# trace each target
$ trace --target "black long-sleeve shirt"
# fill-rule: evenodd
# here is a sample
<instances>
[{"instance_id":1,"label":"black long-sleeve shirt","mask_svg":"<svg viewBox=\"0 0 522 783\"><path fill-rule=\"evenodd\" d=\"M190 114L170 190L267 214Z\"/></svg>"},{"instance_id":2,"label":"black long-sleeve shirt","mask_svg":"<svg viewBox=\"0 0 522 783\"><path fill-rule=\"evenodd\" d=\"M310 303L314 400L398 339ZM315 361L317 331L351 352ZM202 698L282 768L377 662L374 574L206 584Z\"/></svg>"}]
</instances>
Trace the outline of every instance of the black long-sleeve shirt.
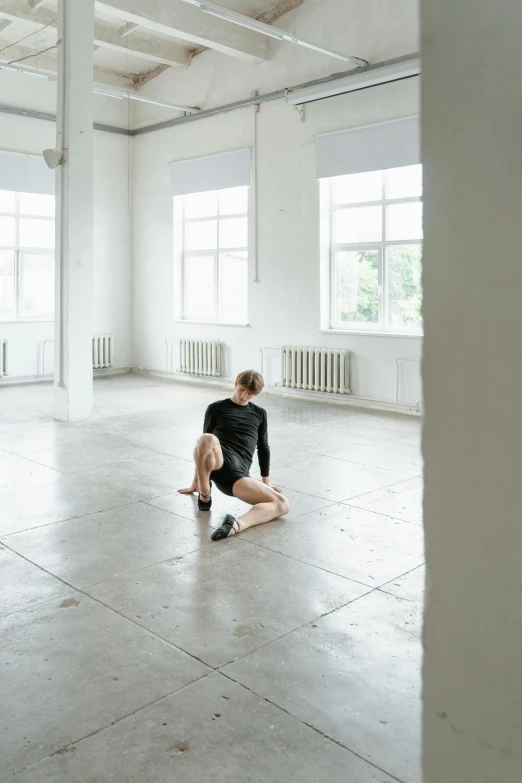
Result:
<instances>
[{"instance_id":1,"label":"black long-sleeve shirt","mask_svg":"<svg viewBox=\"0 0 522 783\"><path fill-rule=\"evenodd\" d=\"M270 451L267 432L267 415L264 409L250 402L245 405L239 405L229 398L212 404L207 409L204 422L204 433L214 434L223 446L238 455L250 469L257 446L259 463L262 477L268 477L270 469Z\"/></svg>"}]
</instances>

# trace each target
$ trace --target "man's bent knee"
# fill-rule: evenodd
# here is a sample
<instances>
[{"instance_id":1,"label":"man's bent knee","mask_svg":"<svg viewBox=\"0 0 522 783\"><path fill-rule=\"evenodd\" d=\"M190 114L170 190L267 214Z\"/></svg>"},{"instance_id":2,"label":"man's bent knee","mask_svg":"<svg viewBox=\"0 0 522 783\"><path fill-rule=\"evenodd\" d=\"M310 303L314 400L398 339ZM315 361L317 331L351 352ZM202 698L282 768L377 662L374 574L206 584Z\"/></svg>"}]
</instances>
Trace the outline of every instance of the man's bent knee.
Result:
<instances>
[{"instance_id":1,"label":"man's bent knee","mask_svg":"<svg viewBox=\"0 0 522 783\"><path fill-rule=\"evenodd\" d=\"M289 513L290 509L290 505L288 500L285 496L281 496L277 498L276 504L278 516L283 516Z\"/></svg>"},{"instance_id":2,"label":"man's bent knee","mask_svg":"<svg viewBox=\"0 0 522 783\"><path fill-rule=\"evenodd\" d=\"M211 434L204 434L198 439L196 449L199 451L207 452L212 450L216 445L219 445L219 441L217 437Z\"/></svg>"}]
</instances>

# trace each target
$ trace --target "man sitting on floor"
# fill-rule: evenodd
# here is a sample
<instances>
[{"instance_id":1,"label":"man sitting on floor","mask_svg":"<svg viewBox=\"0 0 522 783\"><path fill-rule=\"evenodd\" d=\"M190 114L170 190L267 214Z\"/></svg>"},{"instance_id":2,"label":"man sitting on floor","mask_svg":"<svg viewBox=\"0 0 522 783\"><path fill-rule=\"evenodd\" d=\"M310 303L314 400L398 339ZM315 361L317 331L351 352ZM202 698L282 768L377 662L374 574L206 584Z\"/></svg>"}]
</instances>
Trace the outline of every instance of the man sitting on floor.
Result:
<instances>
[{"instance_id":1,"label":"man sitting on floor","mask_svg":"<svg viewBox=\"0 0 522 783\"><path fill-rule=\"evenodd\" d=\"M204 433L198 440L194 454L196 469L192 484L189 488L178 490L182 494L199 493L198 508L203 511L209 511L212 505L211 490L212 481L226 495L235 497L253 506L248 512L236 519L230 514L226 515L221 525L211 536L214 541L239 533L248 528L268 522L288 513L290 507L280 488L271 485L269 476L270 456L267 434L267 415L265 410L250 401L264 389L263 377L257 371L247 370L237 376L233 397L211 404L207 409L204 422ZM249 476L256 445L258 450L259 464L262 478L261 483Z\"/></svg>"}]
</instances>

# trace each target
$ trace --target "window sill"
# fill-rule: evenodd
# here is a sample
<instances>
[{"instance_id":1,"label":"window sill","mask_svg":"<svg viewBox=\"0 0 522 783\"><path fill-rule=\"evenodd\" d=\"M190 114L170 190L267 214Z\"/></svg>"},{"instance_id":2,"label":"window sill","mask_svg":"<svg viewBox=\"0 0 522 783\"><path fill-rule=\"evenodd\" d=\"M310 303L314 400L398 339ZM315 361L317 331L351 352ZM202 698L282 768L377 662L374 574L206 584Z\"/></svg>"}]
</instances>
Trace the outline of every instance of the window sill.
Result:
<instances>
[{"instance_id":1,"label":"window sill","mask_svg":"<svg viewBox=\"0 0 522 783\"><path fill-rule=\"evenodd\" d=\"M44 318L22 319L18 319L12 318L14 319L0 319L0 324L8 324L12 323L15 324L38 323L54 323L55 318Z\"/></svg>"},{"instance_id":2,"label":"window sill","mask_svg":"<svg viewBox=\"0 0 522 783\"><path fill-rule=\"evenodd\" d=\"M235 323L229 322L209 321L205 321L182 319L174 319L173 323L192 325L194 324L199 325L227 326L238 327L249 327L252 326L248 323Z\"/></svg>"},{"instance_id":3,"label":"window sill","mask_svg":"<svg viewBox=\"0 0 522 783\"><path fill-rule=\"evenodd\" d=\"M337 334L355 336L386 337L416 339L423 339L424 335L423 333L380 331L377 330L373 331L369 330L365 331L361 330L329 328L330 329L320 329L319 332L325 334Z\"/></svg>"}]
</instances>

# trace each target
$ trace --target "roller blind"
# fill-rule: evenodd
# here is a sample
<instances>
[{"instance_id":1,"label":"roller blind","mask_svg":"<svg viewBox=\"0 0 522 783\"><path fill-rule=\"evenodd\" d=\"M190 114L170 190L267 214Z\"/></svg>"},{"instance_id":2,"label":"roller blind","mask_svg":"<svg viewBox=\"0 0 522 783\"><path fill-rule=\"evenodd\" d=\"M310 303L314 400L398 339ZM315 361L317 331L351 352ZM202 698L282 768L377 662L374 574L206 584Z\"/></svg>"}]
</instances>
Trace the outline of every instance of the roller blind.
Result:
<instances>
[{"instance_id":1,"label":"roller blind","mask_svg":"<svg viewBox=\"0 0 522 783\"><path fill-rule=\"evenodd\" d=\"M0 190L8 190L22 192L53 195L55 191L55 173L47 168L42 156L0 151Z\"/></svg>"},{"instance_id":2,"label":"roller blind","mask_svg":"<svg viewBox=\"0 0 522 783\"><path fill-rule=\"evenodd\" d=\"M316 136L316 170L318 178L322 178L394 168L420 163L420 133L418 116Z\"/></svg>"},{"instance_id":3,"label":"roller blind","mask_svg":"<svg viewBox=\"0 0 522 783\"><path fill-rule=\"evenodd\" d=\"M243 149L216 155L170 163L172 196L250 185L251 181L251 149Z\"/></svg>"}]
</instances>

